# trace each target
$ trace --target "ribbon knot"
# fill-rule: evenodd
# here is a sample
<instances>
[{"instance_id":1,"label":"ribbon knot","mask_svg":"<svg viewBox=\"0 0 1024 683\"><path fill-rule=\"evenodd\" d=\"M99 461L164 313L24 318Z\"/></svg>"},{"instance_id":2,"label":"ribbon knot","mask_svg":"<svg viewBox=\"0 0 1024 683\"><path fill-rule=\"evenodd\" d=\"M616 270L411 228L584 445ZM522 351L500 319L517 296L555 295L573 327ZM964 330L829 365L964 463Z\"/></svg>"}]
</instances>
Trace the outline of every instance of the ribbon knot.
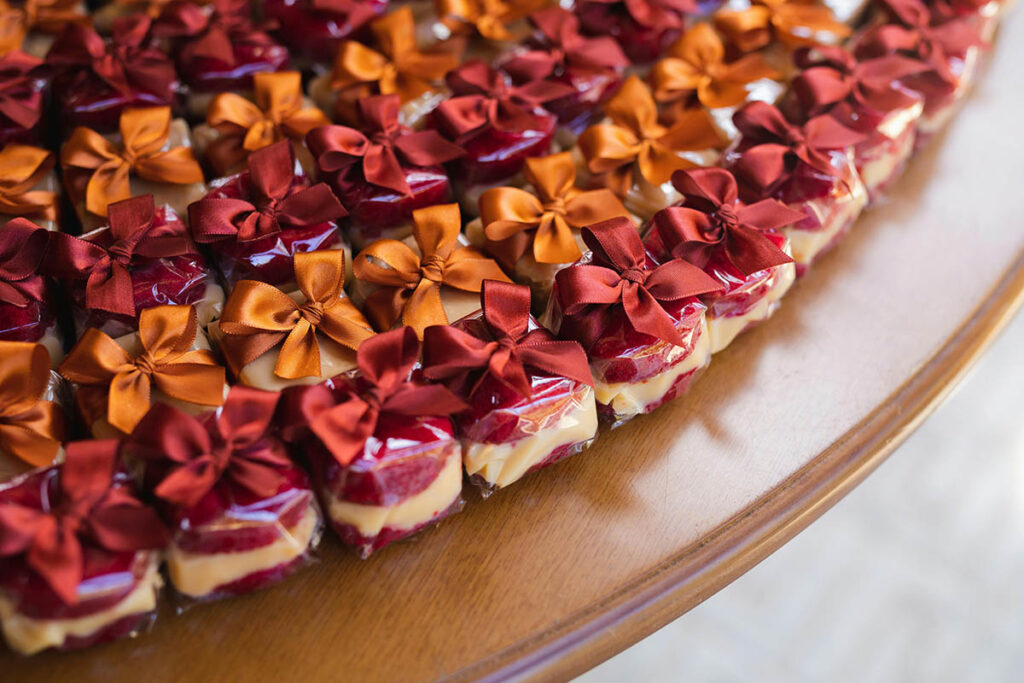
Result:
<instances>
[{"instance_id":1,"label":"ribbon knot","mask_svg":"<svg viewBox=\"0 0 1024 683\"><path fill-rule=\"evenodd\" d=\"M631 283L639 285L643 285L646 281L648 276L648 271L641 267L631 266L622 271L621 274L622 279Z\"/></svg>"},{"instance_id":2,"label":"ribbon knot","mask_svg":"<svg viewBox=\"0 0 1024 683\"><path fill-rule=\"evenodd\" d=\"M65 416L59 405L45 398L50 377L50 357L44 345L23 342L0 341L0 451L11 454L36 467L41 467L52 463L66 434Z\"/></svg>"},{"instance_id":3,"label":"ribbon knot","mask_svg":"<svg viewBox=\"0 0 1024 683\"><path fill-rule=\"evenodd\" d=\"M299 313L302 318L309 322L312 326L317 327L322 323L325 311L323 304L316 302L307 302L299 307Z\"/></svg>"}]
</instances>

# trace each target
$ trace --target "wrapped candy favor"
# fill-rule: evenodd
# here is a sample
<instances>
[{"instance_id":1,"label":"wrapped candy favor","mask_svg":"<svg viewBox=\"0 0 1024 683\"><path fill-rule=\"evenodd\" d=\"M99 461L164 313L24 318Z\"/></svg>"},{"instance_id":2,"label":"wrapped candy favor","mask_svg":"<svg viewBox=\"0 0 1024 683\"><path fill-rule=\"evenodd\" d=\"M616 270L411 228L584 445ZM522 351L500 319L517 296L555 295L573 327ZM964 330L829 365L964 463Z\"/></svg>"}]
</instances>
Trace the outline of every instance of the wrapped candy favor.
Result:
<instances>
[{"instance_id":1,"label":"wrapped candy favor","mask_svg":"<svg viewBox=\"0 0 1024 683\"><path fill-rule=\"evenodd\" d=\"M24 342L0 341L0 481L33 467L46 467L63 456L62 443L67 435L67 420L61 403L63 399L60 377L50 370L51 361L45 347L39 344Z\"/></svg>"},{"instance_id":2,"label":"wrapped candy favor","mask_svg":"<svg viewBox=\"0 0 1024 683\"><path fill-rule=\"evenodd\" d=\"M277 34L291 52L298 66L306 67L313 63L324 65L330 63L341 43L350 38L366 37L368 33L367 24L376 16L385 12L388 6L388 0L263 0L260 4L263 16L277 24Z\"/></svg>"},{"instance_id":3,"label":"wrapped candy favor","mask_svg":"<svg viewBox=\"0 0 1024 683\"><path fill-rule=\"evenodd\" d=\"M576 5L575 10L585 33L589 35L609 35L617 41L632 63L646 63L655 60L678 35L684 24L686 15L696 14L698 9L697 0L580 0Z\"/></svg>"},{"instance_id":4,"label":"wrapped candy favor","mask_svg":"<svg viewBox=\"0 0 1024 683\"><path fill-rule=\"evenodd\" d=\"M45 347L55 362L63 357L63 344L57 326L56 311L45 277L40 273L50 238L48 231L24 219L17 218L0 227L0 340L39 343Z\"/></svg>"}]
</instances>

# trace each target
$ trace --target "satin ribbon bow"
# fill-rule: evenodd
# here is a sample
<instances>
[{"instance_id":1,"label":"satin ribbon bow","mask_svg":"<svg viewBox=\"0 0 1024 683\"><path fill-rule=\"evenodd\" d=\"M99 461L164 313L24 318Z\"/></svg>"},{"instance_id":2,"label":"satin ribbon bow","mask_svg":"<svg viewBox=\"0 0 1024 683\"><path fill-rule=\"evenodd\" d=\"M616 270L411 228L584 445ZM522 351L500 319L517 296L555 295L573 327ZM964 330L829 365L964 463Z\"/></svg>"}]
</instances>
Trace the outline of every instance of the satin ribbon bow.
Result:
<instances>
[{"instance_id":1,"label":"satin ribbon bow","mask_svg":"<svg viewBox=\"0 0 1024 683\"><path fill-rule=\"evenodd\" d=\"M380 95L397 94L403 103L415 99L425 93L435 91L447 72L457 67L461 60L461 54L437 51L422 51L417 48L415 22L411 8L405 5L371 22L371 29L374 35L377 51L356 41L346 41L339 47L331 75L331 87L336 90L359 84L375 84Z\"/></svg>"},{"instance_id":2,"label":"satin ribbon bow","mask_svg":"<svg viewBox=\"0 0 1024 683\"><path fill-rule=\"evenodd\" d=\"M683 15L697 14L698 8L696 0L591 0L591 1L604 4L617 4L622 3L629 15L640 25L655 28L668 28L673 29L681 27L683 23Z\"/></svg>"},{"instance_id":3,"label":"satin ribbon bow","mask_svg":"<svg viewBox=\"0 0 1024 683\"><path fill-rule=\"evenodd\" d=\"M223 405L211 419L200 420L168 404L154 404L122 446L126 454L139 457L146 463L146 479L157 497L178 506L191 507L197 504L220 482L225 481L263 500L275 495L287 478L283 471L293 467L282 443L269 433L280 394L237 385L231 389Z\"/></svg>"},{"instance_id":4,"label":"satin ribbon bow","mask_svg":"<svg viewBox=\"0 0 1024 683\"><path fill-rule=\"evenodd\" d=\"M106 410L107 421L121 432L128 433L134 429L151 405L151 394L153 385L171 398L206 406L221 406L225 379L225 369L218 365L211 351L204 349L193 349L198 331L197 314L192 306L161 305L146 309L140 313L138 336L142 351L133 356L109 336L95 328L88 328L60 365L58 371L63 377L79 385L107 393Z\"/></svg>"},{"instance_id":5,"label":"satin ribbon bow","mask_svg":"<svg viewBox=\"0 0 1024 683\"><path fill-rule=\"evenodd\" d=\"M528 20L539 32L538 41L544 44L543 48L517 54L502 63L502 69L511 75L515 82L526 82L546 77L559 70L571 68L589 71L611 71L619 74L630 63L618 43L609 36L584 36L580 34L579 20L573 12L557 6L550 6L532 13Z\"/></svg>"},{"instance_id":6,"label":"satin ribbon bow","mask_svg":"<svg viewBox=\"0 0 1024 683\"><path fill-rule=\"evenodd\" d=\"M202 183L204 179L202 170L190 147L175 147L164 150L170 133L171 111L169 106L123 110L119 120L121 145L116 145L89 128L76 127L61 150L61 165L67 169L78 169L91 172L86 188L86 209L96 215L107 216L109 204L132 197L130 178L132 174L152 182L182 184Z\"/></svg>"},{"instance_id":7,"label":"satin ribbon bow","mask_svg":"<svg viewBox=\"0 0 1024 683\"><path fill-rule=\"evenodd\" d=\"M45 291L45 282L39 274L48 248L50 235L48 231L23 218L16 218L0 227L0 301L23 308L33 301L42 301Z\"/></svg>"},{"instance_id":8,"label":"satin ribbon bow","mask_svg":"<svg viewBox=\"0 0 1024 683\"><path fill-rule=\"evenodd\" d=\"M485 281L482 291L483 326L477 336L457 327L437 325L427 328L424 334L424 375L429 379L448 382L458 394L467 398L473 395L483 379L489 374L522 396L529 397L532 393L526 367L594 386L586 355L578 342L557 340L545 329L535 325L531 328L529 287L496 281Z\"/></svg>"},{"instance_id":9,"label":"satin ribbon bow","mask_svg":"<svg viewBox=\"0 0 1024 683\"><path fill-rule=\"evenodd\" d=\"M112 204L109 208L109 228L88 240L58 232L51 235L51 245L45 264L47 274L71 280L86 279L86 304L88 308L95 308L117 314L132 316L136 313L131 272L140 260L197 254L195 246L189 237L183 223L177 221L156 223L152 195L144 195Z\"/></svg>"},{"instance_id":10,"label":"satin ribbon bow","mask_svg":"<svg viewBox=\"0 0 1024 683\"><path fill-rule=\"evenodd\" d=\"M483 38L495 41L515 41L518 37L508 29L509 25L525 17L533 11L546 5L546 0L435 0L436 14L453 33L462 34L473 30Z\"/></svg>"},{"instance_id":11,"label":"satin ribbon bow","mask_svg":"<svg viewBox=\"0 0 1024 683\"><path fill-rule=\"evenodd\" d=\"M242 44L256 48L276 46L275 42L264 32L253 25L249 17L250 9L248 0L213 0L210 11L191 0L173 0L163 6L153 26L153 36L189 39L181 47L179 58L187 63L198 57L212 59L232 67L236 65L234 45Z\"/></svg>"},{"instance_id":12,"label":"satin ribbon bow","mask_svg":"<svg viewBox=\"0 0 1024 683\"><path fill-rule=\"evenodd\" d=\"M845 104L879 112L888 112L913 105L919 99L896 86L897 81L907 76L920 73L928 69L926 63L895 54L859 61L844 48L823 46L815 48L801 48L794 54L794 62L803 70L793 81L791 86L805 112L811 116L820 115Z\"/></svg>"},{"instance_id":13,"label":"satin ribbon bow","mask_svg":"<svg viewBox=\"0 0 1024 683\"><path fill-rule=\"evenodd\" d=\"M600 338L619 311L624 313L635 330L678 346L685 345L673 319L661 304L723 289L722 285L698 268L682 259L674 259L660 265L649 265L646 253L635 226L628 219L616 218L584 228L582 234L585 243L593 253L593 263L572 265L556 274L556 296L563 313L561 336L577 338L587 350Z\"/></svg>"},{"instance_id":14,"label":"satin ribbon bow","mask_svg":"<svg viewBox=\"0 0 1024 683\"><path fill-rule=\"evenodd\" d=\"M174 65L165 54L146 45L152 21L146 16L134 15L115 20L109 45L92 29L76 23L69 24L56 39L46 58L47 63L71 72L81 69L101 80L119 93L129 94L136 88L159 96L169 102L173 97L177 81Z\"/></svg>"},{"instance_id":15,"label":"satin ribbon bow","mask_svg":"<svg viewBox=\"0 0 1024 683\"><path fill-rule=\"evenodd\" d=\"M116 554L161 549L167 545L169 536L157 513L137 499L121 476L117 476L119 441L110 439L73 442L66 445L66 461L59 467L58 490L51 490L48 478L38 482L41 502L32 506L14 502L0 502L0 557L24 556L27 566L38 574L66 605L78 604L78 587L82 580L85 548L93 546Z\"/></svg>"},{"instance_id":16,"label":"satin ribbon bow","mask_svg":"<svg viewBox=\"0 0 1024 683\"><path fill-rule=\"evenodd\" d=\"M283 410L286 436L301 434L308 428L316 435L340 465L347 466L360 455L368 438L374 434L379 418L385 414L413 417L447 416L464 410L468 407L444 385L416 383L409 378L419 356L420 345L415 331L407 327L379 334L363 343L357 352L358 378L339 394L325 383L285 389Z\"/></svg>"},{"instance_id":17,"label":"satin ribbon bow","mask_svg":"<svg viewBox=\"0 0 1024 683\"><path fill-rule=\"evenodd\" d=\"M370 244L356 257L353 267L356 278L380 287L366 298L365 311L378 330L388 330L399 320L420 334L431 324L448 324L448 319L442 303L442 285L466 291L479 292L485 279L509 281L498 265L473 248L459 245L458 238L462 227L458 204L429 206L413 212L413 234L419 249L419 254L404 243L393 239L381 239Z\"/></svg>"},{"instance_id":18,"label":"satin ribbon bow","mask_svg":"<svg viewBox=\"0 0 1024 683\"><path fill-rule=\"evenodd\" d=\"M714 27L719 31L740 51L746 53L765 47L774 39L791 48L818 44L844 38L850 34L850 28L835 19L832 10L815 0L751 0L751 6L743 10L718 10L713 17ZM820 36L824 33L830 37L823 41Z\"/></svg>"},{"instance_id":19,"label":"satin ribbon bow","mask_svg":"<svg viewBox=\"0 0 1024 683\"><path fill-rule=\"evenodd\" d=\"M248 161L250 196L246 198L207 197L189 205L190 226L196 242L207 243L228 239L245 242L277 234L286 229L321 224L346 215L345 210L327 185L321 182L308 187L295 182L294 169L295 164L293 147L289 141L282 141L252 153Z\"/></svg>"},{"instance_id":20,"label":"satin ribbon bow","mask_svg":"<svg viewBox=\"0 0 1024 683\"><path fill-rule=\"evenodd\" d=\"M243 162L249 153L285 138L300 142L311 129L331 123L325 114L315 107L304 107L300 74L296 70L272 73L261 72L253 75L256 103L234 93L221 93L212 100L207 112L207 123L218 130L221 136L210 145L209 155L218 172L224 172Z\"/></svg>"},{"instance_id":21,"label":"satin ribbon bow","mask_svg":"<svg viewBox=\"0 0 1024 683\"><path fill-rule=\"evenodd\" d=\"M496 243L492 251L500 261L511 268L530 247L537 263L570 263L582 256L574 232L585 226L619 216L628 218L629 214L618 198L609 189L583 191L575 187L576 173L575 164L569 151L549 156L525 159L523 176L535 190L535 194L513 187L492 188L484 192L479 199L481 219L487 239Z\"/></svg>"},{"instance_id":22,"label":"satin ribbon bow","mask_svg":"<svg viewBox=\"0 0 1024 683\"><path fill-rule=\"evenodd\" d=\"M66 434L65 416L61 408L52 401L44 399L49 380L50 358L46 348L38 343L0 341L0 451L11 454L36 467L42 467L52 463Z\"/></svg>"},{"instance_id":23,"label":"satin ribbon bow","mask_svg":"<svg viewBox=\"0 0 1024 683\"><path fill-rule=\"evenodd\" d=\"M822 174L845 181L845 172L832 165L828 151L845 149L863 140L865 136L844 126L829 115L814 117L802 126L791 124L775 106L755 100L734 113L733 121L743 137L742 141L751 145L745 148L733 169L735 175L760 195L769 194L791 175L798 163L806 164Z\"/></svg>"},{"instance_id":24,"label":"satin ribbon bow","mask_svg":"<svg viewBox=\"0 0 1024 683\"><path fill-rule=\"evenodd\" d=\"M763 234L792 224L805 218L802 212L790 209L773 199L766 199L745 206L738 201L737 183L729 171L717 167L676 172L672 182L685 199L683 205L666 208L654 215L652 222L662 242L674 257L684 259L701 268L705 267L713 251L722 249L726 257L744 277L768 268L792 262L792 258Z\"/></svg>"},{"instance_id":25,"label":"satin ribbon bow","mask_svg":"<svg viewBox=\"0 0 1024 683\"><path fill-rule=\"evenodd\" d=\"M636 175L657 187L668 182L675 171L696 165L679 155L683 151L698 151L721 147L724 141L705 109L684 110L670 128L659 124L657 107L651 92L639 78L631 75L616 94L605 104L605 111L611 123L591 126L581 134L577 143L590 171L601 176L600 180L621 198L638 182Z\"/></svg>"},{"instance_id":26,"label":"satin ribbon bow","mask_svg":"<svg viewBox=\"0 0 1024 683\"><path fill-rule=\"evenodd\" d=\"M251 280L239 281L225 304L219 327L225 335L223 352L242 368L277 346L281 345L275 368L275 375L288 379L321 376L319 332L339 344L353 350L374 334L363 316L343 293L344 277L344 252L339 249L294 254L294 265L296 281L305 301L298 303L282 291L268 284Z\"/></svg>"},{"instance_id":27,"label":"satin ribbon bow","mask_svg":"<svg viewBox=\"0 0 1024 683\"><path fill-rule=\"evenodd\" d=\"M29 31L37 31L51 34L59 33L69 22L88 23L88 17L80 12L80 0L27 0L16 7L5 1L0 0L0 54L20 49Z\"/></svg>"},{"instance_id":28,"label":"satin ribbon bow","mask_svg":"<svg viewBox=\"0 0 1024 683\"><path fill-rule=\"evenodd\" d=\"M748 83L764 78L777 79L780 75L767 64L760 54L744 55L732 62L725 62L725 47L719 35L706 23L698 23L688 30L667 49L667 56L655 63L649 76L655 99L662 103L682 101L683 105L692 104L692 99L709 108L733 107L746 100Z\"/></svg>"},{"instance_id":29,"label":"satin ribbon bow","mask_svg":"<svg viewBox=\"0 0 1024 683\"><path fill-rule=\"evenodd\" d=\"M41 73L44 62L20 50L15 49L0 57L0 115L4 116L25 130L30 130L36 125L42 115L42 94L43 87L37 74Z\"/></svg>"},{"instance_id":30,"label":"satin ribbon bow","mask_svg":"<svg viewBox=\"0 0 1024 683\"><path fill-rule=\"evenodd\" d=\"M306 137L307 145L317 161L319 171L323 174L349 174L351 170L359 170L366 181L408 196L412 195L403 164L425 167L438 165L455 159L465 154L463 149L443 138L437 131L427 130L414 132L400 125L398 118L400 104L398 95L382 95L359 99L363 132L347 127L335 125L315 128Z\"/></svg>"},{"instance_id":31,"label":"satin ribbon bow","mask_svg":"<svg viewBox=\"0 0 1024 683\"><path fill-rule=\"evenodd\" d=\"M501 131L513 132L528 129L535 121L535 115L530 112L545 103L576 92L569 86L549 80L536 80L520 85L512 85L506 75L490 67L482 61L472 60L447 74L446 79L449 86L456 96L441 103L436 110L446 128L455 136L457 143L462 144L485 131L489 126Z\"/></svg>"},{"instance_id":32,"label":"satin ribbon bow","mask_svg":"<svg viewBox=\"0 0 1024 683\"><path fill-rule=\"evenodd\" d=\"M52 153L41 148L13 143L9 143L0 150L0 214L30 217L37 220L57 220L57 193L53 191L33 190L52 170L55 162Z\"/></svg>"}]
</instances>

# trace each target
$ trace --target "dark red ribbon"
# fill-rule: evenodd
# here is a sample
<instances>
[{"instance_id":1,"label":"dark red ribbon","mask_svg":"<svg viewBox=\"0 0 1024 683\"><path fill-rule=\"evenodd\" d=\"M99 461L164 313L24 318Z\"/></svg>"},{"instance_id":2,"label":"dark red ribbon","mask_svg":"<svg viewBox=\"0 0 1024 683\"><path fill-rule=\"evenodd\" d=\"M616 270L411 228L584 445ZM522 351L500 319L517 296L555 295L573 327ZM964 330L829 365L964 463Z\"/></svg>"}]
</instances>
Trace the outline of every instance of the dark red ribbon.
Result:
<instances>
[{"instance_id":1,"label":"dark red ribbon","mask_svg":"<svg viewBox=\"0 0 1024 683\"><path fill-rule=\"evenodd\" d=\"M491 375L524 397L531 396L530 381L526 373L526 366L557 376L565 377L592 386L592 379L586 354L578 342L555 340L549 331L538 326L530 330L530 289L526 286L486 279L481 295L485 337L479 337L451 325L434 325L425 330L423 343L424 375L433 380L444 381L463 397L470 397L485 377Z\"/></svg>"},{"instance_id":2,"label":"dark red ribbon","mask_svg":"<svg viewBox=\"0 0 1024 683\"><path fill-rule=\"evenodd\" d=\"M742 135L743 152L733 167L734 174L760 195L769 194L792 174L799 163L805 163L820 173L846 181L843 172L832 165L827 151L841 150L863 140L865 136L846 127L828 115L813 117L802 126L791 124L775 106L756 100L745 105L734 114L733 121Z\"/></svg>"},{"instance_id":3,"label":"dark red ribbon","mask_svg":"<svg viewBox=\"0 0 1024 683\"><path fill-rule=\"evenodd\" d=\"M153 36L189 39L181 48L181 58L188 62L197 57L211 58L230 66L235 66L234 44L270 47L277 44L265 31L269 26L254 26L249 17L250 9L248 0L215 0L212 4L212 11L188 0L174 0L166 5L153 25Z\"/></svg>"},{"instance_id":4,"label":"dark red ribbon","mask_svg":"<svg viewBox=\"0 0 1024 683\"><path fill-rule=\"evenodd\" d=\"M0 58L0 113L24 129L31 129L38 121L42 113L41 100L34 101L38 90L37 84L44 62L20 50L14 50Z\"/></svg>"},{"instance_id":5,"label":"dark red ribbon","mask_svg":"<svg viewBox=\"0 0 1024 683\"><path fill-rule=\"evenodd\" d=\"M0 301L22 307L34 301L42 301L45 293L45 283L39 272L47 251L50 235L48 231L23 218L15 218L0 228Z\"/></svg>"},{"instance_id":6,"label":"dark red ribbon","mask_svg":"<svg viewBox=\"0 0 1024 683\"><path fill-rule=\"evenodd\" d=\"M653 218L653 225L666 249L676 258L682 258L701 268L705 267L713 251L720 250L742 275L747 276L765 269L793 262L791 258L763 233L781 228L803 219L804 213L788 208L777 200L765 199L746 206L739 202L736 180L729 171L717 167L677 171L672 178L673 184L685 197L684 203L658 212Z\"/></svg>"},{"instance_id":7,"label":"dark red ribbon","mask_svg":"<svg viewBox=\"0 0 1024 683\"><path fill-rule=\"evenodd\" d=\"M209 419L201 420L165 403L155 403L124 443L125 453L143 459L147 468L146 480L157 497L176 505L190 507L198 503L218 482L227 480L261 498L275 495L286 478L282 471L293 466L281 442L269 433L279 398L278 393L236 385L230 391L222 407Z\"/></svg>"},{"instance_id":8,"label":"dark red ribbon","mask_svg":"<svg viewBox=\"0 0 1024 683\"><path fill-rule=\"evenodd\" d=\"M346 466L358 457L366 441L375 431L379 417L385 413L407 416L444 416L465 410L467 406L445 386L438 384L424 384L410 380L410 375L418 359L420 346L415 331L408 326L377 335L363 342L357 353L359 376L356 390L345 390L340 397L326 383L285 389L282 412L286 438L294 438L308 429L313 432L341 465Z\"/></svg>"},{"instance_id":9,"label":"dark red ribbon","mask_svg":"<svg viewBox=\"0 0 1024 683\"><path fill-rule=\"evenodd\" d=\"M347 173L352 169L359 169L366 181L375 185L393 190L407 196L413 193L407 182L403 163L414 166L435 166L461 157L465 152L462 148L444 139L437 131L429 130L414 132L399 124L400 99L398 95L381 95L359 99L359 104L364 132L338 125L324 126L311 130L306 137L307 145L316 158L319 171L323 174Z\"/></svg>"},{"instance_id":10,"label":"dark red ribbon","mask_svg":"<svg viewBox=\"0 0 1024 683\"><path fill-rule=\"evenodd\" d=\"M0 504L0 557L25 556L29 567L40 575L65 604L73 605L78 603L77 589L82 580L83 564L83 544L95 545L110 552L131 552L163 548L169 539L167 531L154 510L140 502L123 482L115 481L119 444L118 440L92 440L70 443L65 446L65 462L60 467L58 493L51 498L44 497L44 509L9 502Z\"/></svg>"},{"instance_id":11,"label":"dark red ribbon","mask_svg":"<svg viewBox=\"0 0 1024 683\"><path fill-rule=\"evenodd\" d=\"M683 20L683 15L691 15L698 12L698 6L696 0L587 0L603 4L622 4L633 19L643 26L654 28L678 28L682 26Z\"/></svg>"},{"instance_id":12,"label":"dark red ribbon","mask_svg":"<svg viewBox=\"0 0 1024 683\"><path fill-rule=\"evenodd\" d=\"M557 66L594 71L613 71L619 73L630 63L619 44L609 36L590 37L581 35L579 21L573 12L557 6L552 6L537 11L529 16L529 21L537 28L546 49L530 50L502 63L502 69L509 73L515 82L525 82L548 77Z\"/></svg>"},{"instance_id":13,"label":"dark red ribbon","mask_svg":"<svg viewBox=\"0 0 1024 683\"><path fill-rule=\"evenodd\" d=\"M88 307L119 314L134 316L135 310L131 271L138 257L150 259L186 255L194 255L198 253L183 224L179 221L156 225L155 220L155 209L152 195L143 195L111 204L108 208L109 228L98 234L95 239L88 240L61 233L53 233L44 269L48 274L73 280L86 279L86 303Z\"/></svg>"},{"instance_id":14,"label":"dark red ribbon","mask_svg":"<svg viewBox=\"0 0 1024 683\"><path fill-rule=\"evenodd\" d=\"M662 302L672 302L689 297L721 290L723 286L699 268L679 258L650 268L646 253L635 226L628 218L614 218L582 229L581 236L593 255L593 263L573 265L558 272L555 279L558 301L563 313L563 333L568 321L572 336L581 341L588 350L601 336L619 310L624 311L635 330L683 347L684 342Z\"/></svg>"},{"instance_id":15,"label":"dark red ribbon","mask_svg":"<svg viewBox=\"0 0 1024 683\"><path fill-rule=\"evenodd\" d=\"M294 153L291 141L283 140L249 154L248 163L251 196L247 199L206 197L188 206L193 237L200 243L209 243L231 238L241 242L251 241L279 233L284 229L320 224L348 214L329 187L321 182L308 187L295 183L294 169L295 165Z\"/></svg>"}]
</instances>

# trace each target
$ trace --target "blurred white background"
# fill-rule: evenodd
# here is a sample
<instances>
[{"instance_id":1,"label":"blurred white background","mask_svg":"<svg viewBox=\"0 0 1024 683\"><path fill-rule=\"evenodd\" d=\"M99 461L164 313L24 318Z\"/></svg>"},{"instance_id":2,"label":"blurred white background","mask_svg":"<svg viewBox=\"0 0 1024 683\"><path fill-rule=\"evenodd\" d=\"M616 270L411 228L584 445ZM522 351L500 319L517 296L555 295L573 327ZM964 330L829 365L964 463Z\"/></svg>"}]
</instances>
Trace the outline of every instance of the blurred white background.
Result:
<instances>
[{"instance_id":1,"label":"blurred white background","mask_svg":"<svg viewBox=\"0 0 1024 683\"><path fill-rule=\"evenodd\" d=\"M580 683L632 680L657 683L662 681L853 682L990 682L1024 680L1024 317L1021 313L989 350L955 395L936 411L874 474L805 531L727 588L673 623L580 678Z\"/></svg>"}]
</instances>

